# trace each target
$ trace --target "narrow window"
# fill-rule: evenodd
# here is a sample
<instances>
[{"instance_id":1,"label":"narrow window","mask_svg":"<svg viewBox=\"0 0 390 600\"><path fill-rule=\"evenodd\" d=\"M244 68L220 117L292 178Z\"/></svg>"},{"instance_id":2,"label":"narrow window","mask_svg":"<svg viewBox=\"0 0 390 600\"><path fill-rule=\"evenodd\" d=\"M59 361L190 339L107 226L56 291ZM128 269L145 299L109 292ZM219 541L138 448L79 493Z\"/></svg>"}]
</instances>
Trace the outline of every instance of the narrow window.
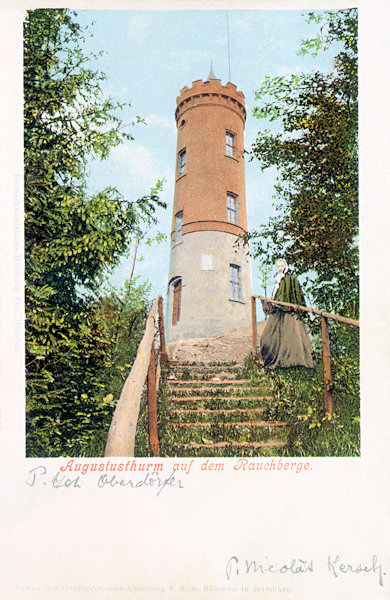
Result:
<instances>
[{"instance_id":1,"label":"narrow window","mask_svg":"<svg viewBox=\"0 0 390 600\"><path fill-rule=\"evenodd\" d=\"M233 133L229 131L226 131L226 155L230 157L236 157L236 134Z\"/></svg>"},{"instance_id":2,"label":"narrow window","mask_svg":"<svg viewBox=\"0 0 390 600\"><path fill-rule=\"evenodd\" d=\"M183 211L177 213L175 219L175 228L174 241L177 242L181 241L182 237L183 216Z\"/></svg>"},{"instance_id":3,"label":"narrow window","mask_svg":"<svg viewBox=\"0 0 390 600\"><path fill-rule=\"evenodd\" d=\"M241 298L241 272L240 274L241 269L238 265L230 264L230 299L238 302Z\"/></svg>"},{"instance_id":4,"label":"narrow window","mask_svg":"<svg viewBox=\"0 0 390 600\"><path fill-rule=\"evenodd\" d=\"M176 325L180 318L181 304L181 292L182 280L178 279L173 285L173 302L172 321L172 325Z\"/></svg>"},{"instance_id":5,"label":"narrow window","mask_svg":"<svg viewBox=\"0 0 390 600\"><path fill-rule=\"evenodd\" d=\"M185 172L186 156L186 150L184 149L180 151L178 155L178 174L180 175L184 173Z\"/></svg>"},{"instance_id":6,"label":"narrow window","mask_svg":"<svg viewBox=\"0 0 390 600\"><path fill-rule=\"evenodd\" d=\"M238 197L232 193L228 193L227 196L227 220L233 223L238 223L239 219L238 202Z\"/></svg>"}]
</instances>

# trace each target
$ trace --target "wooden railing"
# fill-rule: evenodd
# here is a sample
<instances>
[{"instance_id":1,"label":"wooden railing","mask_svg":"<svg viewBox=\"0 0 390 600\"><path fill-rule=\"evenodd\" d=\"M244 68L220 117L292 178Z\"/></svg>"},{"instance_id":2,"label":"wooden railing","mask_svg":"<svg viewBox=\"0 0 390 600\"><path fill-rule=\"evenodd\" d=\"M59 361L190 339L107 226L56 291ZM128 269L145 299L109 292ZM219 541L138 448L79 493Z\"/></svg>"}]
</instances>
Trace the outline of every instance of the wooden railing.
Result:
<instances>
[{"instance_id":1,"label":"wooden railing","mask_svg":"<svg viewBox=\"0 0 390 600\"><path fill-rule=\"evenodd\" d=\"M157 425L157 399L161 369L161 362L167 359L164 329L162 299L159 295L155 300L146 322L144 335L139 346L136 358L124 385L113 416L107 439L104 456L134 456L135 439L141 399L145 384L147 384L148 425L149 446L152 456L159 456L159 445ZM156 369L155 344L155 336L159 332L160 344Z\"/></svg>"},{"instance_id":2,"label":"wooden railing","mask_svg":"<svg viewBox=\"0 0 390 600\"><path fill-rule=\"evenodd\" d=\"M328 319L354 326L359 327L360 325L359 321L319 310L309 307L278 301L257 295L252 295L251 299L252 315L252 346L255 353L257 346L257 330L256 307L256 298L273 304L279 306L284 306L302 312L308 312L321 317L322 351L324 379L324 398L325 412L331 416L333 413L333 404L332 385L331 370L329 336Z\"/></svg>"}]
</instances>

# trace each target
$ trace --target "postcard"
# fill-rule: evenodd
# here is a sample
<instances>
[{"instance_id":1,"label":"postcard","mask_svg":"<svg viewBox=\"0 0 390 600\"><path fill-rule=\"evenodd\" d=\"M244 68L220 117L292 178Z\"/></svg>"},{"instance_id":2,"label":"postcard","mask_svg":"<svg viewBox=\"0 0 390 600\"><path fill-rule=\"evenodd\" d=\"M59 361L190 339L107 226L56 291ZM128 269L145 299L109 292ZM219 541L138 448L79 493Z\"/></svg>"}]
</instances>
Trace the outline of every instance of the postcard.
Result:
<instances>
[{"instance_id":1,"label":"postcard","mask_svg":"<svg viewBox=\"0 0 390 600\"><path fill-rule=\"evenodd\" d=\"M285 599L381 600L390 597L389 372L388 266L389 120L387 104L390 9L386 2L294 0L212 3L95 1L33 4L20 0L2 4L1 185L3 207L0 310L2 403L1 408L2 597L12 600L108 598L139 600Z\"/></svg>"}]
</instances>

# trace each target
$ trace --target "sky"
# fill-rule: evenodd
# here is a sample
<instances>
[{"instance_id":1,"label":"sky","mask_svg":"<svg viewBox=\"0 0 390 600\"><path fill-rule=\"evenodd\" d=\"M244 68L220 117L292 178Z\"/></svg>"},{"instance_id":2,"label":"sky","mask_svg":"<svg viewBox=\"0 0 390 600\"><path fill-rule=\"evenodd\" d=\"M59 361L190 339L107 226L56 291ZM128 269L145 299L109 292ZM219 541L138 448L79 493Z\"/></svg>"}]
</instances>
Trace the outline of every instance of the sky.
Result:
<instances>
[{"instance_id":1,"label":"sky","mask_svg":"<svg viewBox=\"0 0 390 600\"><path fill-rule=\"evenodd\" d=\"M83 26L88 25L93 37L87 39L86 51L105 51L94 65L107 75L102 91L119 102L130 102L132 106L122 113L123 122L133 122L138 115L144 118L147 124L139 124L131 128L133 140L113 149L109 160L91 165L90 190L96 192L108 186L116 186L127 199L134 200L148 193L160 178L165 180L160 198L169 206L158 213L158 225L147 234L153 237L160 231L169 238L171 225L176 157L176 126L174 118L177 97L184 86L191 86L192 81L207 78L212 60L214 73L224 84L230 79L245 95L247 118L244 148L249 149L260 129L271 128L271 124L252 116L255 92L260 86L265 76L287 75L318 70L327 72L332 70L335 51L320 53L317 57L297 55L301 41L315 36L319 28L315 23L307 24L303 10L228 10L144 10L78 10L76 20ZM256 161L246 161L246 186L248 229L253 230L266 223L273 212L273 200L276 172L273 168L262 173ZM135 274L151 283L151 295L156 296L159 292L166 298L170 247L168 239L164 243L141 244L138 250ZM110 284L121 287L130 275L132 256L126 258L110 277ZM264 292L259 281L258 265L255 259L252 263L253 283L252 293L259 294ZM230 77L229 72L227 22L229 23Z\"/></svg>"}]
</instances>

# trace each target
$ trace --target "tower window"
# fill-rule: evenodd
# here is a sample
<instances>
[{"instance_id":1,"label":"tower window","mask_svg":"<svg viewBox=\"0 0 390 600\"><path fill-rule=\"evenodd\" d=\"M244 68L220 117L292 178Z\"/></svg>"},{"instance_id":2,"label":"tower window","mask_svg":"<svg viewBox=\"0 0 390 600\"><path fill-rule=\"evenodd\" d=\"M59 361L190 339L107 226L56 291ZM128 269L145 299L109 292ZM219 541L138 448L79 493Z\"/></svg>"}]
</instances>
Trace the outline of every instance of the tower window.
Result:
<instances>
[{"instance_id":1,"label":"tower window","mask_svg":"<svg viewBox=\"0 0 390 600\"><path fill-rule=\"evenodd\" d=\"M175 215L175 227L174 242L178 242L182 240L182 236L183 216L183 211L180 212Z\"/></svg>"},{"instance_id":2,"label":"tower window","mask_svg":"<svg viewBox=\"0 0 390 600\"><path fill-rule=\"evenodd\" d=\"M233 132L227 131L226 132L226 155L230 157L236 157L236 138L237 136Z\"/></svg>"},{"instance_id":3,"label":"tower window","mask_svg":"<svg viewBox=\"0 0 390 600\"><path fill-rule=\"evenodd\" d=\"M176 325L176 323L180 320L181 304L181 294L182 280L178 278L173 285L173 300L172 321L172 325Z\"/></svg>"},{"instance_id":4,"label":"tower window","mask_svg":"<svg viewBox=\"0 0 390 600\"><path fill-rule=\"evenodd\" d=\"M227 220L233 223L238 223L239 219L239 207L238 198L235 194L229 193L227 195Z\"/></svg>"},{"instance_id":5,"label":"tower window","mask_svg":"<svg viewBox=\"0 0 390 600\"><path fill-rule=\"evenodd\" d=\"M186 149L184 149L180 151L178 155L178 174L180 175L184 173L185 172L186 156Z\"/></svg>"},{"instance_id":6,"label":"tower window","mask_svg":"<svg viewBox=\"0 0 390 600\"><path fill-rule=\"evenodd\" d=\"M234 264L230 264L230 299L236 301L241 300L241 270L240 266Z\"/></svg>"}]
</instances>

